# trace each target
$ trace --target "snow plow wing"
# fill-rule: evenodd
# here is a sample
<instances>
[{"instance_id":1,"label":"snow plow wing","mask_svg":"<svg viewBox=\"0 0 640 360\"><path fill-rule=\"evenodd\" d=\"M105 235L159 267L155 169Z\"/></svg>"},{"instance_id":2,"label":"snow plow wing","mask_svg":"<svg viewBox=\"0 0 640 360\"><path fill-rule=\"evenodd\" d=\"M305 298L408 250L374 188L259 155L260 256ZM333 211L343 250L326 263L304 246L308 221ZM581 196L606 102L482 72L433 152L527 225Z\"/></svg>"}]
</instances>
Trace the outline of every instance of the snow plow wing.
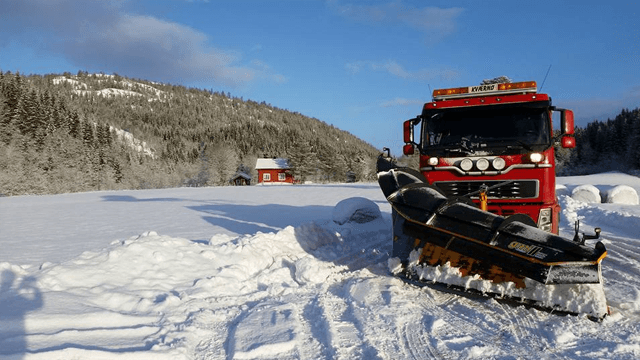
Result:
<instances>
[{"instance_id":1,"label":"snow plow wing","mask_svg":"<svg viewBox=\"0 0 640 360\"><path fill-rule=\"evenodd\" d=\"M412 169L396 167L383 157L378 159L378 181L385 196L392 206L393 226L393 253L389 263L392 271L413 280L437 282L469 290L515 299L537 307L569 313L587 313L590 317L601 318L608 314L602 283L600 264L606 253L605 247L600 241L593 248L538 229L528 216L516 215L506 218L478 209L469 198L447 198L436 188L428 184L422 174Z\"/></svg>"}]
</instances>

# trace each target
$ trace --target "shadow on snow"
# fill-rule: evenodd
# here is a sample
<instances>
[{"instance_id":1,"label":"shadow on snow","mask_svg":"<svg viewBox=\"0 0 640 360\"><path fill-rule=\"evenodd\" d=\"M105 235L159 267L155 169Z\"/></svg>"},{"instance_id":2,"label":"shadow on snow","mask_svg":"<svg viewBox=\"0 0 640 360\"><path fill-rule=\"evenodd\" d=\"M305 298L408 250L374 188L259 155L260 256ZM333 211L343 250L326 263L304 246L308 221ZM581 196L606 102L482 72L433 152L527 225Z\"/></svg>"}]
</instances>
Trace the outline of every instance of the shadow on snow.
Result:
<instances>
[{"instance_id":1,"label":"shadow on snow","mask_svg":"<svg viewBox=\"0 0 640 360\"><path fill-rule=\"evenodd\" d=\"M232 232L243 235L248 235L260 232L266 233L279 231L288 226L296 226L319 219L331 219L333 207L329 206L309 205L311 206L295 206L274 204L256 205L218 204L208 204L210 205L187 206L187 208L201 213L203 219L212 225L220 227Z\"/></svg>"},{"instance_id":2,"label":"shadow on snow","mask_svg":"<svg viewBox=\"0 0 640 360\"><path fill-rule=\"evenodd\" d=\"M25 317L28 312L36 310L43 306L43 299L41 291L36 285L36 279L31 276L18 280L15 273L10 270L4 270L1 275L0 292L0 355L21 355L27 353L28 345L26 340Z\"/></svg>"}]
</instances>

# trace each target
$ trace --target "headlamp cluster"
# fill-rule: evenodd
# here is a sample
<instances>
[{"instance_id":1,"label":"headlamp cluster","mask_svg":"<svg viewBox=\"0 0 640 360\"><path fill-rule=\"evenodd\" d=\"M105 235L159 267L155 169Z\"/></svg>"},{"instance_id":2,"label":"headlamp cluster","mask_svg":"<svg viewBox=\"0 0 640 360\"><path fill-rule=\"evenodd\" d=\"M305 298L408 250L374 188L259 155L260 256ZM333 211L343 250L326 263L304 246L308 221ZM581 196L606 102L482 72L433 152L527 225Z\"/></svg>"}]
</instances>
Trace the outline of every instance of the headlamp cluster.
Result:
<instances>
[{"instance_id":1,"label":"headlamp cluster","mask_svg":"<svg viewBox=\"0 0 640 360\"><path fill-rule=\"evenodd\" d=\"M500 171L506 168L506 162L504 158L500 157L493 158L476 158L478 159L465 158L459 161L458 167L464 171L468 172L475 168L477 171L486 171L491 168L496 171ZM546 159L544 155L540 153L532 153L528 155L528 162L535 164L539 164L545 161ZM440 161L439 157L428 157L427 164L434 167L439 165Z\"/></svg>"},{"instance_id":2,"label":"headlamp cluster","mask_svg":"<svg viewBox=\"0 0 640 360\"><path fill-rule=\"evenodd\" d=\"M484 171L488 170L490 166L494 169L499 171L505 169L506 163L504 159L500 157L497 157L491 160L484 158L477 159L474 164L474 162L472 159L466 158L460 161L459 166L464 171L470 171L475 166L476 170Z\"/></svg>"}]
</instances>

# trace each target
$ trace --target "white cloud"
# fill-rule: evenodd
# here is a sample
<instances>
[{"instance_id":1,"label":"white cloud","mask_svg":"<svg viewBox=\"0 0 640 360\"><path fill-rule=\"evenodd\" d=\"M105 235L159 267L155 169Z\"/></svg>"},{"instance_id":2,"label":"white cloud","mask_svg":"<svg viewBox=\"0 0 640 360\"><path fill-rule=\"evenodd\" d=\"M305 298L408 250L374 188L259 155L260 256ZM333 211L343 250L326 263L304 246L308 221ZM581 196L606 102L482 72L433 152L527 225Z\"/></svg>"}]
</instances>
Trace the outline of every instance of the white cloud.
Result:
<instances>
[{"instance_id":1,"label":"white cloud","mask_svg":"<svg viewBox=\"0 0 640 360\"><path fill-rule=\"evenodd\" d=\"M328 2L329 6L342 16L366 23L383 23L390 24L399 23L419 31L427 33L432 36L439 37L449 34L455 31L456 27L456 19L465 9L455 7L451 8L441 8L429 6L421 8L416 8L412 6L403 4L401 0L378 5L356 5L347 3L343 4L336 0Z\"/></svg>"},{"instance_id":2,"label":"white cloud","mask_svg":"<svg viewBox=\"0 0 640 360\"><path fill-rule=\"evenodd\" d=\"M6 34L20 38L26 43L31 43L39 49L62 55L72 63L80 67L153 80L172 82L211 82L229 86L239 86L256 79L279 82L283 82L284 76L272 73L268 66L255 67L244 63L240 53L216 48L210 45L208 36L200 31L181 24L148 16L127 13L123 9L124 0L105 1L99 0L84 0L81 7L73 0L1 0L0 5L0 39ZM36 41L32 39L45 39Z\"/></svg>"},{"instance_id":3,"label":"white cloud","mask_svg":"<svg viewBox=\"0 0 640 360\"><path fill-rule=\"evenodd\" d=\"M382 102L380 105L382 107L408 106L423 105L424 101L423 100L415 99L408 99L395 97L394 99Z\"/></svg>"},{"instance_id":4,"label":"white cloud","mask_svg":"<svg viewBox=\"0 0 640 360\"><path fill-rule=\"evenodd\" d=\"M455 70L446 68L438 69L420 69L413 71L407 70L401 65L395 61L378 62L368 61L356 61L345 65L345 69L353 74L359 73L364 70L379 71L386 72L394 76L402 79L418 81L427 81L435 79L446 81L458 79L459 73Z\"/></svg>"},{"instance_id":5,"label":"white cloud","mask_svg":"<svg viewBox=\"0 0 640 360\"><path fill-rule=\"evenodd\" d=\"M280 74L274 73L269 65L260 60L255 59L251 61L252 67L258 70L257 77L263 77L267 79L276 83L284 83L288 81L288 80L284 75Z\"/></svg>"},{"instance_id":6,"label":"white cloud","mask_svg":"<svg viewBox=\"0 0 640 360\"><path fill-rule=\"evenodd\" d=\"M347 63L345 66L346 70L351 73L354 74L355 74L361 71L363 66L365 65L364 62L354 62L352 63Z\"/></svg>"},{"instance_id":7,"label":"white cloud","mask_svg":"<svg viewBox=\"0 0 640 360\"><path fill-rule=\"evenodd\" d=\"M632 110L638 107L640 103L640 86L633 86L624 89L620 94L613 94L611 98L597 97L586 97L577 92L571 92L559 93L554 96L554 105L565 108L574 110L577 126L583 127L593 120L606 121L609 119L614 119L625 108Z\"/></svg>"}]
</instances>

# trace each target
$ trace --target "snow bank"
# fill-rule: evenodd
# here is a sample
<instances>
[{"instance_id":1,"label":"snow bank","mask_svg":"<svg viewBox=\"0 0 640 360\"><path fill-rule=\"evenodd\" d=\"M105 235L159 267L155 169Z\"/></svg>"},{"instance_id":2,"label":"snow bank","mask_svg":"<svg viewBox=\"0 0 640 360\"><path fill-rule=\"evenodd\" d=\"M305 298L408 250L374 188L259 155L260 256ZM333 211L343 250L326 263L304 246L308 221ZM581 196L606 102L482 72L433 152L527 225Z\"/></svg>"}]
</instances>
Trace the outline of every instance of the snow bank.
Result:
<instances>
[{"instance_id":1,"label":"snow bank","mask_svg":"<svg viewBox=\"0 0 640 360\"><path fill-rule=\"evenodd\" d=\"M585 184L577 187L572 190L571 196L573 199L587 203L600 203L601 201L600 191L594 186L589 184Z\"/></svg>"},{"instance_id":2,"label":"snow bank","mask_svg":"<svg viewBox=\"0 0 640 360\"><path fill-rule=\"evenodd\" d=\"M350 269L361 269L387 256L375 246L388 242L388 224L379 217L363 226L359 223L337 224L329 220L306 223L297 227L288 226L277 232L236 236L216 234L207 242L164 236L152 231L112 243L102 251L84 253L75 259L59 264L46 263L39 268L0 263L2 286L0 290L0 358L32 352L26 359L85 358L153 358L190 359L194 351L209 355L204 358L291 358L306 337L300 324L304 308L274 299L293 295L293 304L306 294ZM205 351L200 339L214 339L225 336L211 344L212 348ZM222 330L211 325L220 324Z\"/></svg>"}]
</instances>

